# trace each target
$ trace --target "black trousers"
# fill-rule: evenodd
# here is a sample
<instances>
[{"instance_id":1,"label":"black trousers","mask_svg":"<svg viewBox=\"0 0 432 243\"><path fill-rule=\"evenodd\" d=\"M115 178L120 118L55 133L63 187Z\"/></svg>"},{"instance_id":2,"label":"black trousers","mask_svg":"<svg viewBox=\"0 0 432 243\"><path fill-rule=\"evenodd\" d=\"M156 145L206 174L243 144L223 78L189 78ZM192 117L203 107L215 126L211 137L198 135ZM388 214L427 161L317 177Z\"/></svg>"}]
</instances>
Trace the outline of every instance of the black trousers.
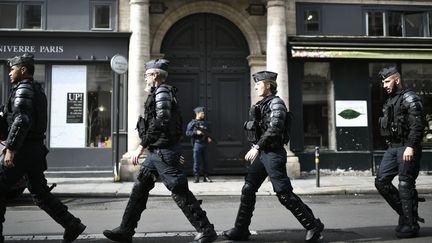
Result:
<instances>
[{"instance_id":1,"label":"black trousers","mask_svg":"<svg viewBox=\"0 0 432 243\"><path fill-rule=\"evenodd\" d=\"M186 192L188 189L188 183L187 178L181 168L180 160L181 152L181 145L177 144L172 146L168 148L160 149L152 149L150 153L146 159L141 166L140 173L139 175L146 171L150 171L156 178L159 177L166 187L172 192Z\"/></svg>"},{"instance_id":2,"label":"black trousers","mask_svg":"<svg viewBox=\"0 0 432 243\"><path fill-rule=\"evenodd\" d=\"M14 155L14 167L8 168L0 165L0 223L4 223L4 215L6 211L6 206L5 201L8 189L15 185L18 181L22 179L24 175L27 176L27 187L37 203L41 208L48 204L51 209L52 207L54 214L67 212L67 207L51 194L44 173L46 169L46 159L47 149L41 142L34 144L26 144Z\"/></svg>"},{"instance_id":3,"label":"black trousers","mask_svg":"<svg viewBox=\"0 0 432 243\"><path fill-rule=\"evenodd\" d=\"M384 154L383 158L379 167L376 178L380 181L385 182L391 182L395 176L399 175L399 181L405 181L409 182L414 185L419 173L420 166L420 162L422 155L422 148L414 148L414 155L412 161L403 161L403 154L407 146L401 146L399 147L389 147Z\"/></svg>"},{"instance_id":4,"label":"black trousers","mask_svg":"<svg viewBox=\"0 0 432 243\"><path fill-rule=\"evenodd\" d=\"M246 175L245 182L252 186L255 191L256 192L262 184L267 176L269 177L273 187L274 192L278 193L287 192L291 192L293 189L290 180L287 175L286 168L287 153L283 147L277 150L269 152L262 151L257 158L253 161L248 170L248 174Z\"/></svg>"}]
</instances>

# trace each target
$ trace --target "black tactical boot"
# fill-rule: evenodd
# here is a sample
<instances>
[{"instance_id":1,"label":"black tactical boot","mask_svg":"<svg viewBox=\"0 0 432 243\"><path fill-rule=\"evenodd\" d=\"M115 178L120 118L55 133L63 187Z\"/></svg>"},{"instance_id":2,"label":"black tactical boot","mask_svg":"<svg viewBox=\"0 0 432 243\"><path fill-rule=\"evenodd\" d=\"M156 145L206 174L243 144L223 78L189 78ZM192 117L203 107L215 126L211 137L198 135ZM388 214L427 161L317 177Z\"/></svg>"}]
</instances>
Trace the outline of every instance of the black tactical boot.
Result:
<instances>
[{"instance_id":1,"label":"black tactical boot","mask_svg":"<svg viewBox=\"0 0 432 243\"><path fill-rule=\"evenodd\" d=\"M113 241L124 243L130 243L132 242L132 238L135 233L135 231L133 230L122 229L121 227L118 227L112 230L104 230L103 233L105 237Z\"/></svg>"},{"instance_id":2,"label":"black tactical boot","mask_svg":"<svg viewBox=\"0 0 432 243\"><path fill-rule=\"evenodd\" d=\"M86 226L85 225L81 223L80 219L77 219L76 217L76 219L72 221L68 227L66 227L64 232L63 239L62 243L68 243L72 242L77 239L80 234L83 233L86 228Z\"/></svg>"},{"instance_id":3,"label":"black tactical boot","mask_svg":"<svg viewBox=\"0 0 432 243\"><path fill-rule=\"evenodd\" d=\"M103 233L107 238L113 241L122 242L132 242L132 238L135 233L135 229L137 225L142 213L146 208L146 204L149 196L149 192L154 186L154 181L149 179L144 182L136 181L133 188L127 205L124 212L120 226L112 230L104 230Z\"/></svg>"},{"instance_id":4,"label":"black tactical boot","mask_svg":"<svg viewBox=\"0 0 432 243\"><path fill-rule=\"evenodd\" d=\"M250 234L249 227L253 213L256 200L256 195L246 195L242 194L241 197L240 207L239 208L235 223L235 227L229 230L223 232L224 237L230 240L245 241L249 239Z\"/></svg>"},{"instance_id":5,"label":"black tactical boot","mask_svg":"<svg viewBox=\"0 0 432 243\"><path fill-rule=\"evenodd\" d=\"M193 243L209 243L214 241L217 239L217 235L214 229L214 226L209 221L206 215L206 212L201 208L200 203L188 189L185 193L173 193L172 196L174 200L179 207L192 225L196 229L198 233L194 239Z\"/></svg>"},{"instance_id":6,"label":"black tactical boot","mask_svg":"<svg viewBox=\"0 0 432 243\"><path fill-rule=\"evenodd\" d=\"M205 174L203 178L203 182L207 182L212 183L213 181L209 178L207 174Z\"/></svg>"},{"instance_id":7,"label":"black tactical boot","mask_svg":"<svg viewBox=\"0 0 432 243\"><path fill-rule=\"evenodd\" d=\"M404 181L400 181L399 185L399 189L402 206L402 213L403 211L402 220L402 224L398 231L396 231L396 236L399 238L410 238L417 237L419 232L420 227L417 221L424 222L424 219L419 218L418 213L418 197L416 189L414 184Z\"/></svg>"},{"instance_id":8,"label":"black tactical boot","mask_svg":"<svg viewBox=\"0 0 432 243\"><path fill-rule=\"evenodd\" d=\"M62 203L59 199L54 196L48 191L44 192L46 193L34 194L32 195L35 203L43 210L53 219L65 229L63 243L68 243L73 241L85 230L86 226L77 218L69 212L67 206Z\"/></svg>"},{"instance_id":9,"label":"black tactical boot","mask_svg":"<svg viewBox=\"0 0 432 243\"><path fill-rule=\"evenodd\" d=\"M315 222L315 226L313 229L307 230L305 240L308 242L315 242L322 238L321 233L322 232L324 228L324 224L321 223L320 219L316 219Z\"/></svg>"},{"instance_id":10,"label":"black tactical boot","mask_svg":"<svg viewBox=\"0 0 432 243\"><path fill-rule=\"evenodd\" d=\"M292 213L300 223L307 231L306 233L305 240L309 242L315 242L322 238L321 232L324 230L324 226L319 219L315 218L311 209L305 204L302 201L298 196L291 192L287 193L277 195L281 204L291 211Z\"/></svg>"}]
</instances>

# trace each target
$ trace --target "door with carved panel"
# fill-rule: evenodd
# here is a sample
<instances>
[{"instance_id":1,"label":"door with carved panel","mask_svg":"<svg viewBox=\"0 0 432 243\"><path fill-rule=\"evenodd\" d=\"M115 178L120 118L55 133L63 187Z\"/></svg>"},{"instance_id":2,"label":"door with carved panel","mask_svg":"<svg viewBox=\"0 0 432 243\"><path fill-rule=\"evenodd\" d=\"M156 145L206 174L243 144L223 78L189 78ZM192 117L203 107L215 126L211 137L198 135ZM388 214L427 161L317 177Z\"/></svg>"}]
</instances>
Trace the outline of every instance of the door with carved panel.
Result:
<instances>
[{"instance_id":1,"label":"door with carved panel","mask_svg":"<svg viewBox=\"0 0 432 243\"><path fill-rule=\"evenodd\" d=\"M250 101L249 66L246 58L249 54L248 45L241 31L230 21L220 16L212 14L194 14L181 19L170 28L163 41L161 51L170 62L168 81L179 89L178 94L186 129L187 123L194 117L193 108L197 106L205 106L207 120L211 123L212 135L216 142L209 146L208 152L209 164L212 174L228 174L245 173L247 164L243 158L250 145L247 142L243 133L243 124L247 117ZM190 138L184 137L182 142L187 165L186 171L190 172L193 163Z\"/></svg>"}]
</instances>

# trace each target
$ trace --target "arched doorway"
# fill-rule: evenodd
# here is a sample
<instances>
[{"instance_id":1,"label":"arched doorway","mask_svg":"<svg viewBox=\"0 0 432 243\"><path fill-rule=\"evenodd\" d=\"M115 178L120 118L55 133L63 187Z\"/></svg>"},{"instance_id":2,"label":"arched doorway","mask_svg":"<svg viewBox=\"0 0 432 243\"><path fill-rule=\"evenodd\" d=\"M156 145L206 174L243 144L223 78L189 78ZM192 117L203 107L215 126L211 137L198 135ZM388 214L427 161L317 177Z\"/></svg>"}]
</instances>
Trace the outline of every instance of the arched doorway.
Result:
<instances>
[{"instance_id":1,"label":"arched doorway","mask_svg":"<svg viewBox=\"0 0 432 243\"><path fill-rule=\"evenodd\" d=\"M207 107L207 119L211 122L212 134L217 142L209 146L209 165L213 174L245 173L246 163L243 158L245 153L250 146L244 137L242 127L244 122L247 118L250 101L250 78L248 62L246 58L249 54L248 45L241 31L230 21L218 15L201 13L188 16L180 20L169 29L162 43L161 51L166 59L170 60L169 81L179 89L179 97L185 125L194 117L193 108L199 105ZM188 170L192 167L192 153L189 139L185 137L183 140L184 150Z\"/></svg>"}]
</instances>

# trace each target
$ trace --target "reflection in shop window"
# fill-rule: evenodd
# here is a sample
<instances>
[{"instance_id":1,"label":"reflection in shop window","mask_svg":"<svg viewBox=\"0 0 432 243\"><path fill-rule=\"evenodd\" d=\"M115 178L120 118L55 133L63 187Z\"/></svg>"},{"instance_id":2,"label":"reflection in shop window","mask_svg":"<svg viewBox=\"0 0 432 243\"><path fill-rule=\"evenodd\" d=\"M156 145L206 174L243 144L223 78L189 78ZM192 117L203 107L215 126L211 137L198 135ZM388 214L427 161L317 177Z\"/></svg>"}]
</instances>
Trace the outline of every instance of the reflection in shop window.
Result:
<instances>
[{"instance_id":1,"label":"reflection in shop window","mask_svg":"<svg viewBox=\"0 0 432 243\"><path fill-rule=\"evenodd\" d=\"M367 35L370 36L382 36L384 35L384 31L383 12L381 11L375 12L377 11L370 11L368 12L367 13Z\"/></svg>"},{"instance_id":2,"label":"reflection in shop window","mask_svg":"<svg viewBox=\"0 0 432 243\"><path fill-rule=\"evenodd\" d=\"M333 97L333 85L330 79L330 68L329 63L319 62L309 62L304 64L304 79L302 83L303 107L304 144L306 150L313 149L317 146L327 149L335 149L335 141L333 137L334 128L332 116L331 115L333 106L328 105L332 103Z\"/></svg>"},{"instance_id":3,"label":"reflection in shop window","mask_svg":"<svg viewBox=\"0 0 432 243\"><path fill-rule=\"evenodd\" d=\"M45 65L43 64L35 64L35 71L33 76L34 80L35 80L39 83L40 83L46 94L47 94L46 87L46 78Z\"/></svg>"},{"instance_id":4,"label":"reflection in shop window","mask_svg":"<svg viewBox=\"0 0 432 243\"><path fill-rule=\"evenodd\" d=\"M86 139L87 137L86 146L88 147L111 148L112 144L111 133L111 106L112 84L112 73L108 64L94 64L87 66L88 70L87 75L87 124L86 123L87 130Z\"/></svg>"},{"instance_id":5,"label":"reflection in shop window","mask_svg":"<svg viewBox=\"0 0 432 243\"><path fill-rule=\"evenodd\" d=\"M304 11L304 27L306 32L316 32L320 31L320 17L319 10L315 10L307 9L305 10Z\"/></svg>"},{"instance_id":6,"label":"reflection in shop window","mask_svg":"<svg viewBox=\"0 0 432 243\"><path fill-rule=\"evenodd\" d=\"M391 36L402 36L402 13L398 12L389 12L388 15L388 35Z\"/></svg>"},{"instance_id":7,"label":"reflection in shop window","mask_svg":"<svg viewBox=\"0 0 432 243\"><path fill-rule=\"evenodd\" d=\"M426 117L427 122L425 132L423 139L423 148L432 149L432 64L418 63L409 64L404 62L402 65L402 78L405 83L406 87L414 91L422 98L423 102L423 107Z\"/></svg>"},{"instance_id":8,"label":"reflection in shop window","mask_svg":"<svg viewBox=\"0 0 432 243\"><path fill-rule=\"evenodd\" d=\"M424 22L427 22L422 20L426 19L425 14L426 13L406 13L405 16L405 36L408 37L424 37L425 35Z\"/></svg>"},{"instance_id":9,"label":"reflection in shop window","mask_svg":"<svg viewBox=\"0 0 432 243\"><path fill-rule=\"evenodd\" d=\"M373 142L374 146L373 146L375 150L383 150L387 149L387 145L385 140L380 134L379 126L378 121L379 117L382 116L382 108L387 98L387 95L382 85L382 81L378 74L382 68L392 66L396 66L396 63L369 63L369 75L371 91L372 115Z\"/></svg>"}]
</instances>

